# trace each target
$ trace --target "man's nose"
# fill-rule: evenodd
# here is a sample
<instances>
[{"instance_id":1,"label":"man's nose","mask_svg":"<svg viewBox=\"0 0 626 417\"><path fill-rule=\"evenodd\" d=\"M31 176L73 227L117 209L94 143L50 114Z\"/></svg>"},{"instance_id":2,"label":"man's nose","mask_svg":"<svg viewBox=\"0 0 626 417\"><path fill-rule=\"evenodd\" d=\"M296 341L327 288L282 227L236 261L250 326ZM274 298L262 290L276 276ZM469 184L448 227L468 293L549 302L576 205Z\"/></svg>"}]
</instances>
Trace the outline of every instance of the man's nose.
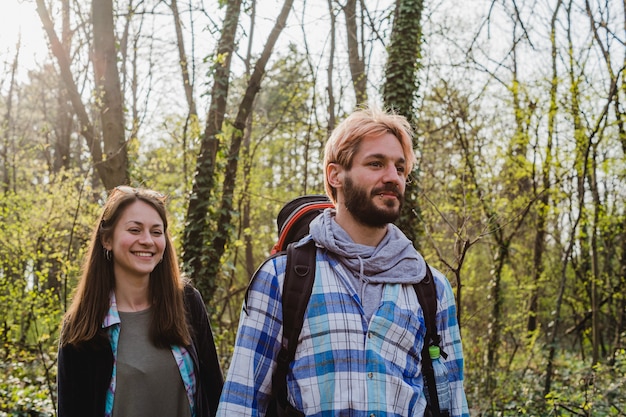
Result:
<instances>
[{"instance_id":1,"label":"man's nose","mask_svg":"<svg viewBox=\"0 0 626 417\"><path fill-rule=\"evenodd\" d=\"M386 167L383 178L383 182L388 183L403 184L405 181L405 179L401 172L399 172L397 167L393 165L389 165L391 166Z\"/></svg>"}]
</instances>

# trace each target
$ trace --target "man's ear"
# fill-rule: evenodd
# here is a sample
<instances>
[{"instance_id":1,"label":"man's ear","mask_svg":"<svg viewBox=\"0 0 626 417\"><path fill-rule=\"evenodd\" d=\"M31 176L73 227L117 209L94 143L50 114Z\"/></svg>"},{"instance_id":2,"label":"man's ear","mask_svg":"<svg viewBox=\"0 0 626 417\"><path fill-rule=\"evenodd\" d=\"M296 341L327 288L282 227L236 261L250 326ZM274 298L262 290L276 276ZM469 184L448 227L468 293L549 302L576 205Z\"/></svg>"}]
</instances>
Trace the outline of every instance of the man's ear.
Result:
<instances>
[{"instance_id":1,"label":"man's ear","mask_svg":"<svg viewBox=\"0 0 626 417\"><path fill-rule=\"evenodd\" d=\"M342 166L336 163L330 163L327 167L327 178L329 185L336 189L342 187L344 175L344 170Z\"/></svg>"}]
</instances>

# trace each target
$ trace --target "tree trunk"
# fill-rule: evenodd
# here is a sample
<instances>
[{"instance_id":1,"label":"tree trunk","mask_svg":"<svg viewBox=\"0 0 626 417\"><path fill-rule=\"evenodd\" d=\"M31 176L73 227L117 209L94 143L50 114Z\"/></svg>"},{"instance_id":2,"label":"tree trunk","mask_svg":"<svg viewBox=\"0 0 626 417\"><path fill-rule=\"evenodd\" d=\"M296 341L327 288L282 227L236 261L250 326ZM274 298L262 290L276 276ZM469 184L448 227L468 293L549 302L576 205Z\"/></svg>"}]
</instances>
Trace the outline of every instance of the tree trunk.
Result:
<instances>
[{"instance_id":1,"label":"tree trunk","mask_svg":"<svg viewBox=\"0 0 626 417\"><path fill-rule=\"evenodd\" d=\"M601 355L600 351L601 337L600 308L601 304L598 292L603 281L599 265L601 254L605 246L597 241L603 237L598 237L599 232L602 236L603 220L607 207L603 207L600 195L597 170L597 154L598 142L593 145L593 150L590 163L590 171L588 182L593 199L593 206L594 210L591 243L592 273L591 284L592 322L592 359L594 364L598 361ZM599 32L599 28L603 26L603 20L596 22L590 3L586 0L585 5L590 22L590 27L597 45L601 51L606 65L608 76L611 81L611 88L604 113L608 113L608 108L612 101L616 114L617 126L622 147L626 152L626 146L624 128L624 112L620 104L618 90L625 87L621 76L613 70L609 51L610 45L605 45L606 39ZM620 318L624 315L622 307L616 318L619 330ZM626 2L622 3L623 18L626 18ZM621 304L619 299L624 297L616 294L617 304ZM613 272L607 270L607 277ZM622 83L618 89L618 82ZM596 127L595 131L600 129Z\"/></svg>"},{"instance_id":2,"label":"tree trunk","mask_svg":"<svg viewBox=\"0 0 626 417\"><path fill-rule=\"evenodd\" d=\"M184 40L177 0L171 0L170 7L173 13L175 31L179 56L179 62L181 69L182 80L188 107L188 113L183 130L181 148L183 159L183 164L182 171L184 175L184 183L187 184L188 174L188 151L187 151L190 127L192 132L196 132L195 128L198 123L198 118L197 109L193 93L194 87L194 78L190 74L188 57L185 48ZM196 139L195 133L192 140Z\"/></svg>"},{"instance_id":3,"label":"tree trunk","mask_svg":"<svg viewBox=\"0 0 626 417\"><path fill-rule=\"evenodd\" d=\"M542 168L542 181L543 191L539 198L537 213L537 232L535 236L533 254L533 284L530 297L527 327L528 333L533 333L537 328L537 316L539 308L538 303L539 299L541 275L543 274L543 254L545 250L546 240L546 225L549 209L551 184L550 178L552 166L552 149L553 139L556 134L556 115L558 104L557 89L559 81L558 76L557 58L556 27L558 13L562 4L562 0L559 0L552 15L551 24L551 55L552 73L550 93L550 104L548 116L548 125L546 149L544 164Z\"/></svg>"},{"instance_id":4,"label":"tree trunk","mask_svg":"<svg viewBox=\"0 0 626 417\"><path fill-rule=\"evenodd\" d=\"M423 0L401 0L397 3L385 71L385 82L383 86L383 98L385 107L394 109L398 113L406 117L414 127L415 107L415 101L418 89L417 74L419 67L421 32L421 19L423 8ZM417 181L413 181L406 185L405 196L405 203L402 210L401 215L396 224L418 248L421 240L420 208L418 199L419 189ZM417 138L413 138L413 148L418 148ZM411 177L416 177L420 174L415 172Z\"/></svg>"},{"instance_id":5,"label":"tree trunk","mask_svg":"<svg viewBox=\"0 0 626 417\"><path fill-rule=\"evenodd\" d=\"M101 118L103 140L105 157L103 168L105 175L103 182L107 189L129 182L127 149L126 145L123 100L117 61L116 41L114 31L113 6L113 0L92 0L92 18L94 42L93 55L93 63L96 86L96 96Z\"/></svg>"},{"instance_id":6,"label":"tree trunk","mask_svg":"<svg viewBox=\"0 0 626 417\"><path fill-rule=\"evenodd\" d=\"M591 300L592 322L592 364L596 365L600 357L600 346L601 342L600 327L600 310L601 306L599 293L602 286L602 278L599 264L602 250L598 242L598 234L601 227L601 213L604 209L601 202L598 188L597 173L597 156L596 145L591 154L591 159L590 163L591 167L589 174L588 181L593 201L593 219L591 237L591 265L592 269L591 278Z\"/></svg>"},{"instance_id":7,"label":"tree trunk","mask_svg":"<svg viewBox=\"0 0 626 417\"><path fill-rule=\"evenodd\" d=\"M234 190L237 176L239 156L246 121L251 111L254 100L260 88L262 79L265 73L265 68L280 34L285 26L294 0L286 0L274 26L267 40L263 51L255 66L254 70L249 80L245 94L238 110L234 125L234 129L231 139L226 170L224 176L222 201L217 216L217 229L210 247L208 263L208 270L206 276L214 278L207 283L208 295L210 301L215 289L215 278L219 274L221 267L220 260L231 235Z\"/></svg>"},{"instance_id":8,"label":"tree trunk","mask_svg":"<svg viewBox=\"0 0 626 417\"><path fill-rule=\"evenodd\" d=\"M241 228L244 234L243 238L245 243L245 259L246 275L252 277L256 268L254 257L254 250L252 234L248 232L252 226L251 221L251 213L252 209L251 202L250 186L252 177L253 159L253 152L251 146L251 140L253 120L251 113L247 119L243 142L243 159L244 163L242 175L243 175L243 187L241 207L242 207L242 220ZM252 51L256 22L256 11L257 1L253 0L249 12L250 20L248 45L245 59L246 77L249 77L252 70L251 59L252 61Z\"/></svg>"},{"instance_id":9,"label":"tree trunk","mask_svg":"<svg viewBox=\"0 0 626 417\"><path fill-rule=\"evenodd\" d=\"M421 40L421 19L423 11L423 0L400 0L396 9L388 52L388 56L385 71L385 82L383 86L383 98L385 106L393 109L407 118L413 125L415 114L415 102L418 92L417 74L420 68ZM417 147L416 140L413 145Z\"/></svg>"},{"instance_id":10,"label":"tree trunk","mask_svg":"<svg viewBox=\"0 0 626 417\"><path fill-rule=\"evenodd\" d=\"M241 0L228 1L222 33L215 56L224 58L216 61L211 98L204 135L202 139L196 165L195 175L189 202L183 239L183 261L186 272L194 280L202 293L205 300L210 301L208 288L213 288L216 277L207 275L207 261L205 257L210 240L208 219L209 209L214 203L212 194L215 186L215 173L216 157L225 113L229 87L229 77L232 58L235 48L235 37L238 25L241 5Z\"/></svg>"},{"instance_id":11,"label":"tree trunk","mask_svg":"<svg viewBox=\"0 0 626 417\"><path fill-rule=\"evenodd\" d=\"M613 346L623 346L622 341L626 332L626 295L624 289L626 286L626 216L624 216L622 221L621 234L621 243L620 247L621 251L620 259L618 286L621 290L616 297L617 322L614 331L614 337ZM616 349L614 353L615 354L619 351Z\"/></svg>"},{"instance_id":12,"label":"tree trunk","mask_svg":"<svg viewBox=\"0 0 626 417\"><path fill-rule=\"evenodd\" d=\"M365 69L364 55L360 50L357 31L358 31L356 6L357 0L347 0L343 8L346 21L347 43L349 58L349 65L352 79L352 83L355 91L356 102L357 106L363 104L367 104L367 75Z\"/></svg>"},{"instance_id":13,"label":"tree trunk","mask_svg":"<svg viewBox=\"0 0 626 417\"><path fill-rule=\"evenodd\" d=\"M505 246L501 238L497 238L496 243L498 248L495 255L493 263L493 268L490 279L490 288L489 297L492 307L488 329L488 338L487 343L486 358L484 366L485 370L486 378L484 390L484 394L490 395L496 387L496 380L494 375L497 368L498 358L498 347L500 343L501 327L503 300L501 282L503 268L508 258L508 245ZM500 233L496 231L496 236Z\"/></svg>"},{"instance_id":14,"label":"tree trunk","mask_svg":"<svg viewBox=\"0 0 626 417\"><path fill-rule=\"evenodd\" d=\"M336 44L336 17L333 8L333 0L328 0L329 13L331 25L330 30L329 60L326 73L327 75L327 81L328 105L327 109L328 115L328 135L334 130L336 123L336 109L333 80L334 76L334 59Z\"/></svg>"},{"instance_id":15,"label":"tree trunk","mask_svg":"<svg viewBox=\"0 0 626 417\"><path fill-rule=\"evenodd\" d=\"M626 84L623 77L620 77L620 83L619 87L621 94L616 95L614 103L614 110L617 116L617 124L624 162L626 165L626 112L623 105L620 102L620 97L626 96ZM618 315L617 320L617 324L614 331L614 339L613 346L622 346L621 341L626 333L626 291L622 291L618 296L616 302ZM618 287L622 289L626 288L626 216L623 216L621 231L620 260ZM625 20L624 28L626 33L626 2L623 2L622 12ZM622 68L626 68L626 55L622 63Z\"/></svg>"},{"instance_id":16,"label":"tree trunk","mask_svg":"<svg viewBox=\"0 0 626 417\"><path fill-rule=\"evenodd\" d=\"M13 135L13 124L12 113L14 90L16 83L16 76L19 60L19 55L22 44L18 42L16 53L11 68L10 79L6 102L6 110L2 125L4 131L2 136L3 140L3 145L0 149L0 156L2 159L2 189L3 193L7 193L12 189L15 193L16 187L14 179L14 173L16 168L14 163L10 163L10 154L15 154L15 145Z\"/></svg>"},{"instance_id":17,"label":"tree trunk","mask_svg":"<svg viewBox=\"0 0 626 417\"><path fill-rule=\"evenodd\" d=\"M70 169L70 157L71 137L73 125L73 113L71 108L71 104L68 99L66 91L61 80L59 80L57 103L57 119L55 133L53 171L58 173L62 169ZM61 39L62 45L68 55L71 49L72 34L70 26L70 8L68 0L62 0L62 35Z\"/></svg>"},{"instance_id":18,"label":"tree trunk","mask_svg":"<svg viewBox=\"0 0 626 417\"><path fill-rule=\"evenodd\" d=\"M251 217L251 186L253 158L251 147L252 117L248 117L246 124L246 128L244 134L243 149L243 159L244 163L243 170L243 177L242 210L241 228L243 232L243 236L245 251L245 257L246 275L250 277L252 276L256 268L254 257L252 233L247 232L252 228Z\"/></svg>"},{"instance_id":19,"label":"tree trunk","mask_svg":"<svg viewBox=\"0 0 626 417\"><path fill-rule=\"evenodd\" d=\"M567 6L568 23L567 30L570 54L568 58L568 72L569 80L572 86L569 110L573 121L574 135L576 142L576 151L575 166L577 178L577 192L578 214L572 227L567 240L568 244L562 260L561 280L554 309L553 322L548 344L549 348L546 371L546 378L544 386L544 395L549 394L551 390L558 334L561 318L560 314L565 293L569 265L576 243L580 244L579 252L583 259L582 266L578 266L578 274L586 277L588 273L588 253L586 234L587 213L584 205L585 197L584 180L588 163L590 145L585 139L582 129L581 115L579 103L580 93L575 68L577 67L576 58L570 53L573 51L571 35L572 28L570 19L572 3ZM578 229L582 223L582 231Z\"/></svg>"},{"instance_id":20,"label":"tree trunk","mask_svg":"<svg viewBox=\"0 0 626 417\"><path fill-rule=\"evenodd\" d=\"M130 130L127 135L128 139L127 144L137 140L138 133L140 128L141 120L139 106L139 81L138 70L140 66L139 47L140 34L146 14L137 10L137 6L130 0L126 7L125 20L121 38L119 41L120 69L122 79L121 84L121 91L122 97L127 97L128 102L127 106L127 116L131 119ZM138 29L133 34L131 40L131 29L136 17L139 19ZM137 149L137 146L130 145L126 149ZM147 67L151 67L151 62L149 59ZM130 155L129 158L134 159L135 155ZM150 74L145 78L150 79Z\"/></svg>"},{"instance_id":21,"label":"tree trunk","mask_svg":"<svg viewBox=\"0 0 626 417\"><path fill-rule=\"evenodd\" d=\"M569 234L568 245L564 253L562 260L562 266L559 287L554 307L553 322L550 331L548 342L548 355L546 369L546 378L544 384L544 397L550 393L552 384L552 378L554 371L558 332L560 328L561 317L560 315L564 299L568 272L568 266L573 249L576 241L575 237L577 225L580 223L581 216L579 211L579 215Z\"/></svg>"},{"instance_id":22,"label":"tree trunk","mask_svg":"<svg viewBox=\"0 0 626 417\"><path fill-rule=\"evenodd\" d=\"M189 118L197 117L197 113L195 101L193 95L193 82L189 74L188 58L185 49L182 27L179 14L177 0L171 0L170 7L173 13L175 31L179 56L179 63L181 67L181 71L185 95L189 109Z\"/></svg>"},{"instance_id":23,"label":"tree trunk","mask_svg":"<svg viewBox=\"0 0 626 417\"><path fill-rule=\"evenodd\" d=\"M108 190L127 181L127 174L128 168L126 158L126 149L125 145L115 156L115 149L119 147L119 143L111 143L111 141L120 140L107 135L110 140L105 146L105 151L114 153L111 158L104 159L102 145L99 133L90 119L72 74L70 58L59 39L56 33L44 0L36 0L37 6L37 11L49 41L52 53L56 59L61 76L80 125L80 133L85 139L95 168L99 178ZM95 7L102 7L99 1L94 1ZM121 123L123 133L123 119Z\"/></svg>"}]
</instances>

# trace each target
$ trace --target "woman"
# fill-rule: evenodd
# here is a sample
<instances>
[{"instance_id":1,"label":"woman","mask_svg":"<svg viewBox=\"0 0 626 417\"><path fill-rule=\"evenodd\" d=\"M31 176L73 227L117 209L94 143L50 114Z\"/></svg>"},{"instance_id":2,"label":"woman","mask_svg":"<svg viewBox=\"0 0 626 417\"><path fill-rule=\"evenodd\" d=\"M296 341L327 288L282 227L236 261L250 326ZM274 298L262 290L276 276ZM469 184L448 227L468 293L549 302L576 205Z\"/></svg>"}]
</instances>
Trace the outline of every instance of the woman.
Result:
<instances>
[{"instance_id":1,"label":"woman","mask_svg":"<svg viewBox=\"0 0 626 417\"><path fill-rule=\"evenodd\" d=\"M205 306L199 292L181 278L175 250L169 235L164 195L151 190L121 186L112 190L105 204L101 217L94 229L80 281L72 302L63 320L58 358L58 417L77 416L175 416L206 417L215 415L223 383L223 379Z\"/></svg>"}]
</instances>

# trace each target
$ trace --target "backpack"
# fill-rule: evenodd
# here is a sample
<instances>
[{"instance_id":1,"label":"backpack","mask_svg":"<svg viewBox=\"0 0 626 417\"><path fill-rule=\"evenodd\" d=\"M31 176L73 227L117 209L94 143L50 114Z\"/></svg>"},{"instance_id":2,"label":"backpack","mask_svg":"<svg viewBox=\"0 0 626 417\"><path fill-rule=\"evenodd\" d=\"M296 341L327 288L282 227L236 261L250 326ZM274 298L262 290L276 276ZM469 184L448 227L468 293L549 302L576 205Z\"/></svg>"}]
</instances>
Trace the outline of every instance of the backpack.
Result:
<instances>
[{"instance_id":1,"label":"backpack","mask_svg":"<svg viewBox=\"0 0 626 417\"><path fill-rule=\"evenodd\" d=\"M326 209L334 207L326 195L303 195L285 204L277 216L278 240L272 249L272 256L286 253L287 257L282 296L283 320L283 335L281 347L277 359L277 367L272 377L273 394L267 413L267 417L304 417L303 413L291 406L287 399L286 377L290 364L294 359L299 337L304 321L304 316L312 290L315 277L316 258L316 245L311 239L304 245L296 247L296 243L309 233L309 223ZM437 332L436 321L437 300L435 284L431 269L427 266L426 277L419 283L413 285L424 313L426 328L425 342L422 352L422 370L431 403L427 408L425 416L444 416L439 410L433 369L428 349L430 345L440 346L440 337ZM441 354L445 359L446 355L442 350Z\"/></svg>"}]
</instances>

